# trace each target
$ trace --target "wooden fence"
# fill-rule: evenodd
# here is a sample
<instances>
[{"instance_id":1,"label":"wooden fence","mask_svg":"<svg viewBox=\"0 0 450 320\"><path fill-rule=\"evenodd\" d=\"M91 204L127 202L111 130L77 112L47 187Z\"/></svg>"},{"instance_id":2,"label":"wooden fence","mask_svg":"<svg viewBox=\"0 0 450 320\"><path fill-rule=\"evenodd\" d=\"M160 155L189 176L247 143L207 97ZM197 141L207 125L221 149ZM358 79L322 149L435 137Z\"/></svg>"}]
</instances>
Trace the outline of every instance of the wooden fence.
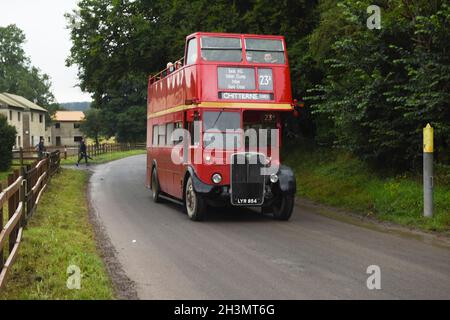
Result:
<instances>
[{"instance_id":1,"label":"wooden fence","mask_svg":"<svg viewBox=\"0 0 450 320\"><path fill-rule=\"evenodd\" d=\"M24 166L9 175L6 189L2 189L2 186L0 182L0 287L0 291L4 285L6 277L10 270L12 265L16 259L22 237L23 229L36 209L43 192L49 180L60 168L60 152L56 151L46 155L46 157L40 160L36 160L33 164ZM3 208L7 202L7 207L8 219L5 225L3 226L4 215ZM4 259L6 254L6 261Z\"/></svg>"},{"instance_id":2,"label":"wooden fence","mask_svg":"<svg viewBox=\"0 0 450 320\"><path fill-rule=\"evenodd\" d=\"M105 153L126 151L143 149L147 148L145 143L115 143L111 144L105 143L100 145L91 144L87 145L87 153L91 156L97 156ZM20 161L16 166L23 166L25 161L33 161L38 159L38 152L33 148L22 148L13 151L13 159ZM46 147L47 152L61 151L61 156L65 159L70 156L78 155L79 145L67 145L63 146L52 146Z\"/></svg>"}]
</instances>

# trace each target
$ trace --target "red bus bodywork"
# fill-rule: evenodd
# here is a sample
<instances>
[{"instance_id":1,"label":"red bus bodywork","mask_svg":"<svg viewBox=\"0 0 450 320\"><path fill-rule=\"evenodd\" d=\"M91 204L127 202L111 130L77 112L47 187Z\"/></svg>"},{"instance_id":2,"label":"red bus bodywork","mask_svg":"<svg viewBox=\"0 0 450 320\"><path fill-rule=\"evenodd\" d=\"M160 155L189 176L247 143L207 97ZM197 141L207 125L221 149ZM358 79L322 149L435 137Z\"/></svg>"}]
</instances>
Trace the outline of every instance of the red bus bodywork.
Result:
<instances>
[{"instance_id":1,"label":"red bus bodywork","mask_svg":"<svg viewBox=\"0 0 450 320\"><path fill-rule=\"evenodd\" d=\"M184 65L171 71L167 69L160 73L149 78L148 89L147 136L147 176L146 183L148 187L152 188L152 172L157 168L157 177L160 191L175 199L183 200L186 176L194 173L200 182L206 185L225 186L230 186L230 171L229 164L175 164L171 159L171 155L174 144L167 136L158 131L160 126L169 134L169 127L186 128L194 115L201 119L204 112L210 111L237 112L241 115L241 129L246 121L258 121L260 115L273 114L277 128L281 130L281 112L292 112L293 108L289 67L284 37L278 36L243 34L211 33L198 32L187 36L184 61ZM202 37L214 37L240 39L242 46L242 61L235 62L217 61L207 61L202 55ZM247 61L251 57L247 52L246 41L251 42L249 39L280 40L284 49L282 63ZM249 79L258 79L258 75L269 73L271 69L272 81L272 89L263 90L259 80L255 82L254 88L247 88L241 89L237 87L230 90L219 87L219 76L220 71L224 77L233 77L233 72L244 72ZM198 144L189 146L189 150L182 150L193 154L198 151L202 158L205 150L201 138ZM215 173L219 173L222 177L221 182L214 184L211 180L211 176ZM229 158L234 151L223 150L222 157ZM294 189L291 176L288 183L290 190ZM233 87L234 80L228 80L227 85ZM278 144L279 148L281 144L281 137ZM272 161L279 161L278 157ZM161 139L164 143L158 143Z\"/></svg>"}]
</instances>

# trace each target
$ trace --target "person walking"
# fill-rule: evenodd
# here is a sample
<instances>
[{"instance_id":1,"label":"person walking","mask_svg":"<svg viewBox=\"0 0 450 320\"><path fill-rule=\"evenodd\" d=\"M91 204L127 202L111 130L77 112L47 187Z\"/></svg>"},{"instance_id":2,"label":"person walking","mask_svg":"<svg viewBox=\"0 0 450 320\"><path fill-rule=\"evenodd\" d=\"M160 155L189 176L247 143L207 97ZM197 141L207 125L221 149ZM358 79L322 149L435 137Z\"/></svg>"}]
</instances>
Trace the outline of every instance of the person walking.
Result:
<instances>
[{"instance_id":1,"label":"person walking","mask_svg":"<svg viewBox=\"0 0 450 320\"><path fill-rule=\"evenodd\" d=\"M41 137L38 145L37 146L38 155L39 159L43 159L44 155L44 154L46 150L44 143L44 138Z\"/></svg>"},{"instance_id":2,"label":"person walking","mask_svg":"<svg viewBox=\"0 0 450 320\"><path fill-rule=\"evenodd\" d=\"M85 160L85 164L88 165L88 158L92 160L93 160L87 153L87 147L83 138L82 138L80 142L79 153L78 162L77 160L76 166L79 166L80 161L84 158Z\"/></svg>"}]
</instances>

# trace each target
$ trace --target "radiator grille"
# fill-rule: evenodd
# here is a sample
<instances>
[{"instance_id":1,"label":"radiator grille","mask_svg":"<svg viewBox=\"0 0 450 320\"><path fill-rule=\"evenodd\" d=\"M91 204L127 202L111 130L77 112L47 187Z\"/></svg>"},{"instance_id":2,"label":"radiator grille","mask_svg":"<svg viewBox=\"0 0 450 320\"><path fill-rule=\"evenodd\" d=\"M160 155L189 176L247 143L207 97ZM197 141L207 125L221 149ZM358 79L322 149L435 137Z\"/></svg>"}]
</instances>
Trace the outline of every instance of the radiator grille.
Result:
<instances>
[{"instance_id":1,"label":"radiator grille","mask_svg":"<svg viewBox=\"0 0 450 320\"><path fill-rule=\"evenodd\" d=\"M238 153L232 155L231 164L231 203L234 205L262 205L264 200L264 194L265 176L261 174L261 170L264 166L265 158L263 155L255 153Z\"/></svg>"}]
</instances>

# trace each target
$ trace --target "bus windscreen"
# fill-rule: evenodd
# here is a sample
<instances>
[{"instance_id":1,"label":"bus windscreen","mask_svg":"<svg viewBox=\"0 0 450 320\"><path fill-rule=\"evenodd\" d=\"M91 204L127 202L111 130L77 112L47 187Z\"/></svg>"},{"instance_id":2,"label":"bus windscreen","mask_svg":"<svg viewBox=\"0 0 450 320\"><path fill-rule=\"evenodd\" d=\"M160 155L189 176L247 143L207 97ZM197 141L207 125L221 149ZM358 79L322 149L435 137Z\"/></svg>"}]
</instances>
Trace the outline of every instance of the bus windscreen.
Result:
<instances>
[{"instance_id":1,"label":"bus windscreen","mask_svg":"<svg viewBox=\"0 0 450 320\"><path fill-rule=\"evenodd\" d=\"M203 126L204 130L212 130L221 131L225 132L227 129L234 130L241 128L241 120L239 112L234 112L212 111L205 111L203 114Z\"/></svg>"}]
</instances>

